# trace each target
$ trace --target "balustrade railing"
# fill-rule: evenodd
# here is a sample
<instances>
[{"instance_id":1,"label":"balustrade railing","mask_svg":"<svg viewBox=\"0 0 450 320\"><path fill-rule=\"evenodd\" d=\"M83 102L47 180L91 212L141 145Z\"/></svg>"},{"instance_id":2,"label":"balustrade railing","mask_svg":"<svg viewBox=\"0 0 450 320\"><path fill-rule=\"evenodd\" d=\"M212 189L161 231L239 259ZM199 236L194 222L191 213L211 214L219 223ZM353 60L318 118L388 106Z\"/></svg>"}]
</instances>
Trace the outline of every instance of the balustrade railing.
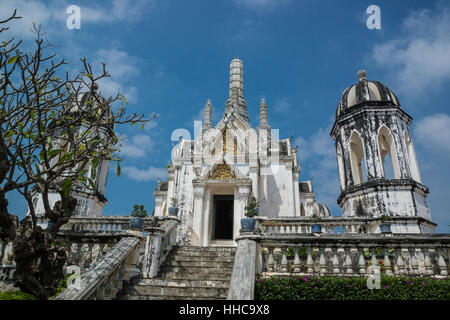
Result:
<instances>
[{"instance_id":1,"label":"balustrade railing","mask_svg":"<svg viewBox=\"0 0 450 320\"><path fill-rule=\"evenodd\" d=\"M381 218L373 217L343 217L331 216L329 217L320 217L320 221L316 221L308 217L256 217L260 229L263 234L308 234L313 232L312 225L317 224L321 224L321 234L355 234L376 233L380 232L379 226L382 222ZM391 223L394 224L400 223L402 225L408 223L417 223L418 217L393 217Z\"/></svg>"},{"instance_id":2,"label":"balustrade railing","mask_svg":"<svg viewBox=\"0 0 450 320\"><path fill-rule=\"evenodd\" d=\"M314 221L307 217L278 218L266 217L258 217L259 225L262 233L269 234L303 234L312 233L312 224L321 224L323 234L350 234L367 233L371 231L378 220L378 219L351 218L333 217L325 217L318 221Z\"/></svg>"},{"instance_id":3,"label":"balustrade railing","mask_svg":"<svg viewBox=\"0 0 450 320\"><path fill-rule=\"evenodd\" d=\"M62 226L60 230L63 232L75 232L98 233L118 233L123 232L129 228L129 221L130 217L124 216L105 216L101 217L72 217L66 224ZM153 218L149 217L145 219L145 223L149 223Z\"/></svg>"},{"instance_id":4,"label":"balustrade railing","mask_svg":"<svg viewBox=\"0 0 450 320\"><path fill-rule=\"evenodd\" d=\"M161 265L169 254L172 248L176 243L177 231L177 227L180 221L180 218L168 216L163 219L162 226L146 228L147 234L142 267L142 274L143 278L152 278L157 276Z\"/></svg>"},{"instance_id":5,"label":"balustrade railing","mask_svg":"<svg viewBox=\"0 0 450 320\"><path fill-rule=\"evenodd\" d=\"M139 239L130 237L121 240L112 248L93 266L80 276L79 283L75 282L72 286L64 291L55 298L55 300L106 300L113 299L122 287L124 281L127 281L130 277L139 273L138 265L139 257L138 249Z\"/></svg>"},{"instance_id":6,"label":"balustrade railing","mask_svg":"<svg viewBox=\"0 0 450 320\"><path fill-rule=\"evenodd\" d=\"M260 238L261 251L259 249L260 273L265 274L291 273L296 274L346 276L363 276L375 272L374 266L380 267L381 272L390 275L426 276L443 277L448 276L450 241L450 235L441 235L427 236L417 235L386 237L378 235L360 237L330 236L320 237L308 236L293 238L289 240L281 240L276 238L264 237Z\"/></svg>"}]
</instances>

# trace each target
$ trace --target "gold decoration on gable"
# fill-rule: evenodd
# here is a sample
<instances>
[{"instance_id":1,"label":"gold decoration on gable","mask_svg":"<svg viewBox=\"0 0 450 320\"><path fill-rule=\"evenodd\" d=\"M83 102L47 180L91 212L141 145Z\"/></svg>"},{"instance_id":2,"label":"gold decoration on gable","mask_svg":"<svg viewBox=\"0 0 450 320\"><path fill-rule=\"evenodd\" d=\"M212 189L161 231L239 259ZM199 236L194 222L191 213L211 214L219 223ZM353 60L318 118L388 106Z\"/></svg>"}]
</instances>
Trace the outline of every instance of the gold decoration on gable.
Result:
<instances>
[{"instance_id":1,"label":"gold decoration on gable","mask_svg":"<svg viewBox=\"0 0 450 320\"><path fill-rule=\"evenodd\" d=\"M226 130L222 132L223 142L223 153L226 154L229 152L231 153L231 150L233 150L232 152L235 156L237 153L237 143L236 139L231 139L231 141L228 141L227 138L227 132ZM230 137L232 137L231 134Z\"/></svg>"},{"instance_id":2,"label":"gold decoration on gable","mask_svg":"<svg viewBox=\"0 0 450 320\"><path fill-rule=\"evenodd\" d=\"M215 169L212 175L212 179L217 180L227 180L234 179L235 177L230 168L228 165L223 163L224 164L218 164Z\"/></svg>"}]
</instances>

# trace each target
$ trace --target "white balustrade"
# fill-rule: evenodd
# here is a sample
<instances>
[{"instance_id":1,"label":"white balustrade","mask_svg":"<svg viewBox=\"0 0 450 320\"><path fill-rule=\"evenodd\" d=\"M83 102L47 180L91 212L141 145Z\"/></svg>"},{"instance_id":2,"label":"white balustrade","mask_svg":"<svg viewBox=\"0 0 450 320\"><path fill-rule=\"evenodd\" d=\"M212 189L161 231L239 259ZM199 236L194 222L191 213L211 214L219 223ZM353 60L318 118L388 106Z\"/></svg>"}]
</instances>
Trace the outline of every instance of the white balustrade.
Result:
<instances>
[{"instance_id":1,"label":"white balustrade","mask_svg":"<svg viewBox=\"0 0 450 320\"><path fill-rule=\"evenodd\" d=\"M443 246L439 244L421 245L408 244L396 245L385 245L367 241L363 245L357 240L347 239L346 243L336 244L332 239L327 243L309 243L305 240L301 243L276 243L270 240L270 244L265 245L265 240L261 240L261 261L266 261L262 267L262 273L266 275L275 274L305 274L314 275L314 274L338 276L365 276L369 273L374 273L377 266L387 275L392 276L415 275L432 276L439 276L443 277L448 275L447 263L443 253ZM421 249L424 253L423 257L419 254ZM439 270L435 275L434 269ZM435 253L432 259L431 252ZM327 255L328 251L332 255Z\"/></svg>"}]
</instances>

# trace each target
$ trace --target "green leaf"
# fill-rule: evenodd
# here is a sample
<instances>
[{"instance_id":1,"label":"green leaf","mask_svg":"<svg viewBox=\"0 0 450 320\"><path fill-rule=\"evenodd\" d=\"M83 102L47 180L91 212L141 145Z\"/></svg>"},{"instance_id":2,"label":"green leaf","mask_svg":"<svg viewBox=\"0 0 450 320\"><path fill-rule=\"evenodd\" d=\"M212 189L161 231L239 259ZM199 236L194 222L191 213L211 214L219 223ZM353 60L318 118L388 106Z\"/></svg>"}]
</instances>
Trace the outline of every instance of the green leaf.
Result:
<instances>
[{"instance_id":1,"label":"green leaf","mask_svg":"<svg viewBox=\"0 0 450 320\"><path fill-rule=\"evenodd\" d=\"M10 57L8 60L8 64L12 64L17 60L18 56L12 56L14 57Z\"/></svg>"},{"instance_id":2,"label":"green leaf","mask_svg":"<svg viewBox=\"0 0 450 320\"><path fill-rule=\"evenodd\" d=\"M93 160L92 158L91 165L91 178L94 179L96 178L96 173L97 169L96 171L99 161L99 159L98 158L94 158Z\"/></svg>"},{"instance_id":3,"label":"green leaf","mask_svg":"<svg viewBox=\"0 0 450 320\"><path fill-rule=\"evenodd\" d=\"M61 150L52 150L48 152L48 156L51 158L52 158L59 154Z\"/></svg>"},{"instance_id":4,"label":"green leaf","mask_svg":"<svg viewBox=\"0 0 450 320\"><path fill-rule=\"evenodd\" d=\"M145 127L145 122L143 122L141 128L143 131Z\"/></svg>"},{"instance_id":5,"label":"green leaf","mask_svg":"<svg viewBox=\"0 0 450 320\"><path fill-rule=\"evenodd\" d=\"M61 185L63 189L65 196L68 196L72 188L72 180L68 178L67 178L63 180Z\"/></svg>"},{"instance_id":6,"label":"green leaf","mask_svg":"<svg viewBox=\"0 0 450 320\"><path fill-rule=\"evenodd\" d=\"M7 138L11 137L12 136L16 133L15 130L11 130L7 132L5 136Z\"/></svg>"},{"instance_id":7,"label":"green leaf","mask_svg":"<svg viewBox=\"0 0 450 320\"><path fill-rule=\"evenodd\" d=\"M65 154L60 158L61 159L57 162L61 163L72 160L73 156L73 152L69 152Z\"/></svg>"},{"instance_id":8,"label":"green leaf","mask_svg":"<svg viewBox=\"0 0 450 320\"><path fill-rule=\"evenodd\" d=\"M121 168L119 162L117 162L117 167L116 176L119 177L121 173Z\"/></svg>"}]
</instances>

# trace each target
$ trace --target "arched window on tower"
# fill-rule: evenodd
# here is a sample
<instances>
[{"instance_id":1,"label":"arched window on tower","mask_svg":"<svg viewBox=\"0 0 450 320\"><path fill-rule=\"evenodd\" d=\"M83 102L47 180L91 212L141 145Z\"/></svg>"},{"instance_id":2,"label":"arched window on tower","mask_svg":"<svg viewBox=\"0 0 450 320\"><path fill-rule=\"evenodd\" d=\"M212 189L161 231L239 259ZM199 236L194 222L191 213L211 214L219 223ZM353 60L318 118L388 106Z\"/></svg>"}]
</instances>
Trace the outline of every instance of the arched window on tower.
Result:
<instances>
[{"instance_id":1,"label":"arched window on tower","mask_svg":"<svg viewBox=\"0 0 450 320\"><path fill-rule=\"evenodd\" d=\"M346 186L345 179L344 165L343 158L343 153L341 144L338 141L336 148L337 157L338 165L339 178L340 182L341 190L344 190Z\"/></svg>"},{"instance_id":2,"label":"arched window on tower","mask_svg":"<svg viewBox=\"0 0 450 320\"><path fill-rule=\"evenodd\" d=\"M421 183L421 179L420 174L418 167L414 149L411 137L407 131L404 131L404 134L407 152L410 166L412 180L413 179L416 181Z\"/></svg>"},{"instance_id":3,"label":"arched window on tower","mask_svg":"<svg viewBox=\"0 0 450 320\"><path fill-rule=\"evenodd\" d=\"M301 203L300 208L300 216L305 216L305 209L303 203Z\"/></svg>"},{"instance_id":4,"label":"arched window on tower","mask_svg":"<svg viewBox=\"0 0 450 320\"><path fill-rule=\"evenodd\" d=\"M397 155L394 144L393 138L388 128L383 125L379 131L378 138L378 144L381 161L383 169L384 177L388 179L393 179L391 178L400 179L400 173L398 163Z\"/></svg>"},{"instance_id":5,"label":"arched window on tower","mask_svg":"<svg viewBox=\"0 0 450 320\"><path fill-rule=\"evenodd\" d=\"M364 153L362 139L356 131L353 131L350 140L350 155L353 181L355 185L360 184L367 180L366 170L365 165L363 169L363 163L365 163L364 158Z\"/></svg>"}]
</instances>

